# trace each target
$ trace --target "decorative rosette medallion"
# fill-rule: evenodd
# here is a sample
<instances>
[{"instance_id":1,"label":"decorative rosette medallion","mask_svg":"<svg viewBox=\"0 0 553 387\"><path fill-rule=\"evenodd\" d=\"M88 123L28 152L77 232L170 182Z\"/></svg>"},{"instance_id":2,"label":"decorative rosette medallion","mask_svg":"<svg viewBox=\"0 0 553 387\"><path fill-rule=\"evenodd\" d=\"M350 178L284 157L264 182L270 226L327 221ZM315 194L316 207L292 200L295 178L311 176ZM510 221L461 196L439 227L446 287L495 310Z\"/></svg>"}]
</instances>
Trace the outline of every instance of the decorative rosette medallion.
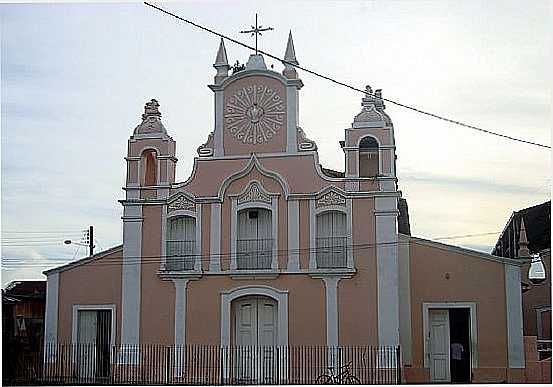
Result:
<instances>
[{"instance_id":1,"label":"decorative rosette medallion","mask_svg":"<svg viewBox=\"0 0 553 387\"><path fill-rule=\"evenodd\" d=\"M226 107L224 117L230 132L235 139L245 144L258 144L270 142L275 135L282 129L284 122L285 108L283 98L274 90L266 86L253 84L253 85L243 88L230 97Z\"/></svg>"}]
</instances>

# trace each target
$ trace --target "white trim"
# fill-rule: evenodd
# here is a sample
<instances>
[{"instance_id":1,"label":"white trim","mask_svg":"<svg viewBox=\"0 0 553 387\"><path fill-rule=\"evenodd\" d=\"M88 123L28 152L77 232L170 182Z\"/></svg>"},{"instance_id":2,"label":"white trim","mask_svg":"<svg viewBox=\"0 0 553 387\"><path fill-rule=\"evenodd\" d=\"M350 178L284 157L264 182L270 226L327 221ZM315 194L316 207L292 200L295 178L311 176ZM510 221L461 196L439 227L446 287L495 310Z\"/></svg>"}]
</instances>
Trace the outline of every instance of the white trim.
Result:
<instances>
[{"instance_id":1,"label":"white trim","mask_svg":"<svg viewBox=\"0 0 553 387\"><path fill-rule=\"evenodd\" d=\"M347 254L347 268L352 269L356 268L355 267L353 249L353 213L352 215L353 207L353 202L351 198L346 198L346 212L347 238L346 240L347 244L346 248Z\"/></svg>"},{"instance_id":2,"label":"white trim","mask_svg":"<svg viewBox=\"0 0 553 387\"><path fill-rule=\"evenodd\" d=\"M299 205L299 201L287 201L288 211L287 215L288 219L288 258L287 269L288 271L299 270L300 266L299 251L299 234L300 230Z\"/></svg>"},{"instance_id":3,"label":"white trim","mask_svg":"<svg viewBox=\"0 0 553 387\"><path fill-rule=\"evenodd\" d=\"M223 90L219 90L214 92L214 103L215 125L214 133L213 138L213 151L214 156L218 157L224 155L224 146L223 141L224 137L223 128L224 97ZM191 175L194 176L194 173ZM196 164L196 162L193 163Z\"/></svg>"},{"instance_id":4,"label":"white trim","mask_svg":"<svg viewBox=\"0 0 553 387\"><path fill-rule=\"evenodd\" d=\"M47 283L46 300L45 313L44 344L46 346L50 343L57 343L58 325L58 313L59 291L59 272L54 272L54 273L47 275ZM55 353L51 353L45 347L45 354L50 353L49 357L44 359L48 362L52 362L55 361Z\"/></svg>"},{"instance_id":5,"label":"white trim","mask_svg":"<svg viewBox=\"0 0 553 387\"><path fill-rule=\"evenodd\" d=\"M322 279L325 285L326 305L326 325L327 329L326 336L326 345L330 347L335 347L339 345L338 308L338 283L342 277L324 276Z\"/></svg>"},{"instance_id":6,"label":"white trim","mask_svg":"<svg viewBox=\"0 0 553 387\"><path fill-rule=\"evenodd\" d=\"M430 344L429 340L430 336L429 331L430 327L429 320L429 309L436 309L469 308L470 317L470 324L471 368L474 369L478 368L478 346L477 317L476 302L423 302L422 306L423 322L424 352L424 367L429 369Z\"/></svg>"},{"instance_id":7,"label":"white trim","mask_svg":"<svg viewBox=\"0 0 553 387\"><path fill-rule=\"evenodd\" d=\"M411 302L410 267L410 250L409 237L403 234L399 234L398 254L399 282L399 317L400 339L400 344L402 352L402 359L403 365L412 365L412 325Z\"/></svg>"},{"instance_id":8,"label":"white trim","mask_svg":"<svg viewBox=\"0 0 553 387\"><path fill-rule=\"evenodd\" d=\"M523 334L522 300L521 287L521 272L519 267L504 264L505 278L506 312L508 357L508 364L509 368L525 368L525 360Z\"/></svg>"},{"instance_id":9,"label":"white trim","mask_svg":"<svg viewBox=\"0 0 553 387\"><path fill-rule=\"evenodd\" d=\"M269 297L277 301L278 307L278 326L277 333L278 337L277 341L278 345L284 346L288 345L288 290L281 290L267 286L256 286L252 285L240 287L225 291L221 291L221 346L229 346L231 342L231 304L234 299L245 296L264 296Z\"/></svg>"},{"instance_id":10,"label":"white trim","mask_svg":"<svg viewBox=\"0 0 553 387\"><path fill-rule=\"evenodd\" d=\"M124 206L123 227L123 249L122 272L121 325L121 344L128 345L139 345L139 337L141 301L141 259L138 258L142 256L142 206Z\"/></svg>"},{"instance_id":11,"label":"white trim","mask_svg":"<svg viewBox=\"0 0 553 387\"><path fill-rule=\"evenodd\" d=\"M78 312L86 310L111 310L111 324L110 345L114 347L116 340L116 321L117 317L116 312L116 304L74 304L72 307L72 343L78 343Z\"/></svg>"},{"instance_id":12,"label":"white trim","mask_svg":"<svg viewBox=\"0 0 553 387\"><path fill-rule=\"evenodd\" d=\"M378 329L379 345L399 345L399 302L398 253L397 212L397 198L375 198L375 222L376 226L377 280L378 310Z\"/></svg>"},{"instance_id":13,"label":"white trim","mask_svg":"<svg viewBox=\"0 0 553 387\"><path fill-rule=\"evenodd\" d=\"M189 279L172 279L175 287L175 319L174 323L175 331L175 346L184 346L186 343L186 298L187 286Z\"/></svg>"},{"instance_id":14,"label":"white trim","mask_svg":"<svg viewBox=\"0 0 553 387\"><path fill-rule=\"evenodd\" d=\"M309 219L310 239L309 252L310 250L309 263L309 270L317 270L316 253L316 226L315 203L315 199L309 199Z\"/></svg>"},{"instance_id":15,"label":"white trim","mask_svg":"<svg viewBox=\"0 0 553 387\"><path fill-rule=\"evenodd\" d=\"M220 252L221 240L221 203L211 203L210 224L210 258L209 271L217 272L221 271Z\"/></svg>"},{"instance_id":16,"label":"white trim","mask_svg":"<svg viewBox=\"0 0 553 387\"><path fill-rule=\"evenodd\" d=\"M297 115L298 101L298 90L296 86L292 85L287 85L286 88L287 110L287 144L286 151L289 153L297 153L297 133L298 119Z\"/></svg>"},{"instance_id":17,"label":"white trim","mask_svg":"<svg viewBox=\"0 0 553 387\"><path fill-rule=\"evenodd\" d=\"M264 168L260 163L255 153L252 153L251 157L244 168L226 177L222 182L219 188L217 197L219 201L223 201L226 190L230 184L234 181L243 177L247 175L255 168L261 174L266 177L272 178L279 182L285 194L286 199L290 192L289 186L284 177L274 171L270 171Z\"/></svg>"},{"instance_id":18,"label":"white trim","mask_svg":"<svg viewBox=\"0 0 553 387\"><path fill-rule=\"evenodd\" d=\"M194 266L194 270L199 273L202 269L202 256L203 258L202 249L202 204L197 203L196 206L196 222L195 226L196 236L196 254Z\"/></svg>"}]
</instances>

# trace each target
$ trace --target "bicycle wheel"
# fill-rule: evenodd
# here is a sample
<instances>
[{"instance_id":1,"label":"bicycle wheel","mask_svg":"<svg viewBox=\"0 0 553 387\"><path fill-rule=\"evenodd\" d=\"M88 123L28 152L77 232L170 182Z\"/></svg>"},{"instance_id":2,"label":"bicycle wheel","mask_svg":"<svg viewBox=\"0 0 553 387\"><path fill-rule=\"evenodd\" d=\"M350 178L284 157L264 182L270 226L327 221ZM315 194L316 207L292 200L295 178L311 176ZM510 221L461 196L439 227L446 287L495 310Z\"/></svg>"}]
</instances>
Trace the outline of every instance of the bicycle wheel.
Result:
<instances>
[{"instance_id":1,"label":"bicycle wheel","mask_svg":"<svg viewBox=\"0 0 553 387\"><path fill-rule=\"evenodd\" d=\"M352 375L349 375L342 379L342 384L346 384L350 385L361 384L360 380L357 377Z\"/></svg>"},{"instance_id":2,"label":"bicycle wheel","mask_svg":"<svg viewBox=\"0 0 553 387\"><path fill-rule=\"evenodd\" d=\"M332 384L332 377L328 375L320 375L316 380L315 384L322 385Z\"/></svg>"}]
</instances>

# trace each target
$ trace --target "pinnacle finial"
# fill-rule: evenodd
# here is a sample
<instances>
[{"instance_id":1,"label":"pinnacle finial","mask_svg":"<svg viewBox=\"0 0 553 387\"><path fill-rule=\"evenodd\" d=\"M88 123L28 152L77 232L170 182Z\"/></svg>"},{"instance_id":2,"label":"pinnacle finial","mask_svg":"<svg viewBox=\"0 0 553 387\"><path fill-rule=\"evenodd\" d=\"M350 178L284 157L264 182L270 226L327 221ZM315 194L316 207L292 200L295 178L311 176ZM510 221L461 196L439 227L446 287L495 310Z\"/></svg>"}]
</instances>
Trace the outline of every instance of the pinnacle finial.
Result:
<instances>
[{"instance_id":1,"label":"pinnacle finial","mask_svg":"<svg viewBox=\"0 0 553 387\"><path fill-rule=\"evenodd\" d=\"M283 75L290 79L294 79L297 78L297 73L296 69L294 65L300 65L296 58L295 52L291 30L290 30L286 47L284 59L284 65L285 67L283 71Z\"/></svg>"},{"instance_id":2,"label":"pinnacle finial","mask_svg":"<svg viewBox=\"0 0 553 387\"><path fill-rule=\"evenodd\" d=\"M530 256L530 252L528 247L529 243L527 237L527 235L523 217L521 215L521 220L519 236L519 244L518 242L519 247L517 256L520 257L528 257Z\"/></svg>"},{"instance_id":3,"label":"pinnacle finial","mask_svg":"<svg viewBox=\"0 0 553 387\"><path fill-rule=\"evenodd\" d=\"M221 38L214 66L216 68L220 66L228 66L228 60L223 38Z\"/></svg>"},{"instance_id":4,"label":"pinnacle finial","mask_svg":"<svg viewBox=\"0 0 553 387\"><path fill-rule=\"evenodd\" d=\"M293 41L292 32L290 29L286 48L284 60L293 64L298 65L299 65L299 63L296 58L295 50Z\"/></svg>"}]
</instances>

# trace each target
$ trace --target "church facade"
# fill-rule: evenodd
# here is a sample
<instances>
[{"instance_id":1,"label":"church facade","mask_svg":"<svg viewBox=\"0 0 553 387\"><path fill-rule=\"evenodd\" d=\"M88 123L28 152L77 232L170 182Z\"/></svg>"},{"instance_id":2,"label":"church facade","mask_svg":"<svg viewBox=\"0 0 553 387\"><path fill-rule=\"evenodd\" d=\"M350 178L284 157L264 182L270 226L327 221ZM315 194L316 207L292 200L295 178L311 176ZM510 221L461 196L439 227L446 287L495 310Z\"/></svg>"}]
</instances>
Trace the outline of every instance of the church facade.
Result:
<instances>
[{"instance_id":1,"label":"church facade","mask_svg":"<svg viewBox=\"0 0 553 387\"><path fill-rule=\"evenodd\" d=\"M209 86L214 96L214 129L197 151L191 176L185 182L175 182L176 144L162 122L157 100L148 101L141 121L128 140L127 173L123 205L123 245L45 272L48 282L45 342L96 341L101 323L109 344L215 345L220 346L400 346L403 381L411 382L473 381L478 382L524 381L520 262L410 236L397 230L401 196L396 175L396 150L393 124L386 112L381 92L367 87L360 111L339 141L344 155L344 173L321 168L316 145L299 126L299 97L303 84L293 64L298 64L290 34L285 55L286 66L281 73L267 69L262 55L251 55L244 68L230 68L222 40L216 57L214 82ZM462 357L462 366L451 366Z\"/></svg>"}]
</instances>

